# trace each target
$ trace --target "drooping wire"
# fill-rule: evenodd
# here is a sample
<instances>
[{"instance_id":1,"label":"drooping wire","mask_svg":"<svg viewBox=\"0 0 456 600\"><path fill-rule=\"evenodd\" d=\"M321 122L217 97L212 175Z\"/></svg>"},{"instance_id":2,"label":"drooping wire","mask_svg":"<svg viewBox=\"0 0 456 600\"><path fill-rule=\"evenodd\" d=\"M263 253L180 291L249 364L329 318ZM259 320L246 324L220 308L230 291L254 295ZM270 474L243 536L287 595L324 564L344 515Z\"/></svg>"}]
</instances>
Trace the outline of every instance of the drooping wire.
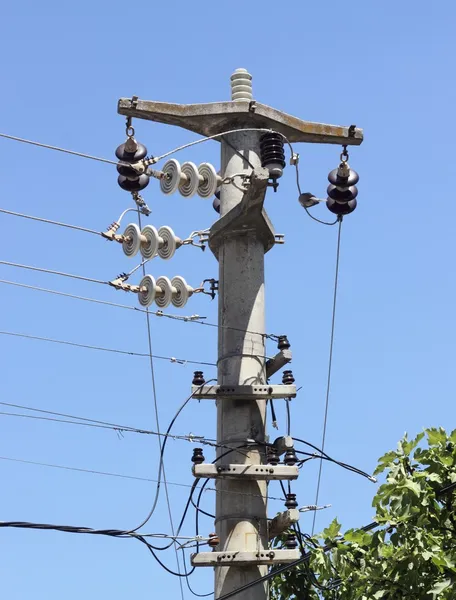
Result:
<instances>
[{"instance_id":1,"label":"drooping wire","mask_svg":"<svg viewBox=\"0 0 456 600\"><path fill-rule=\"evenodd\" d=\"M164 360L183 365L187 364L191 364L211 366L217 366L213 363L203 362L177 358L175 357L166 357L158 355L152 355L149 353L142 353L102 347L72 342L64 340L58 340L51 338L36 336L14 332L0 331L0 335L4 335L35 340L48 342L82 348L108 352L140 357L148 357L152 359L154 358L158 360Z\"/></svg>"},{"instance_id":2,"label":"drooping wire","mask_svg":"<svg viewBox=\"0 0 456 600\"><path fill-rule=\"evenodd\" d=\"M296 450L296 453L302 455L309 457L298 462L300 466L306 462L310 460L316 459L325 460L332 463L336 464L341 467L352 472L360 475L375 483L377 482L376 478L364 471L358 468L351 465L334 459L325 454L313 454L306 452Z\"/></svg>"},{"instance_id":3,"label":"drooping wire","mask_svg":"<svg viewBox=\"0 0 456 600\"><path fill-rule=\"evenodd\" d=\"M324 225L331 226L335 225L338 221L338 219L337 219L333 222L329 222L318 219L318 218L311 214L307 207L303 206L308 216L315 221L319 223ZM299 195L301 196L302 192L300 184L300 179L298 162L296 161L294 165L295 167L296 179L296 183Z\"/></svg>"},{"instance_id":4,"label":"drooping wire","mask_svg":"<svg viewBox=\"0 0 456 600\"><path fill-rule=\"evenodd\" d=\"M146 311L146 318L147 334L149 353L149 360L152 392L153 396L155 418L157 427L160 431L159 412L156 387L154 366L152 348L152 342L149 311L147 306ZM164 447L167 438L162 442L158 437L158 445L160 461L160 465L158 479L163 475L164 486L168 512L172 534L174 535L174 526L165 469L164 460ZM153 513L158 502L160 487L160 483L157 483L156 496L154 501L154 505L149 515L145 521L147 523ZM174 545L175 552L178 571L180 576L181 571L180 568L179 554L176 545ZM184 600L184 593L181 579L179 579L181 598ZM141 216L138 212L138 221L139 229L142 230ZM146 276L145 265L143 261L142 268L143 276ZM141 527L145 524L144 522Z\"/></svg>"},{"instance_id":5,"label":"drooping wire","mask_svg":"<svg viewBox=\"0 0 456 600\"><path fill-rule=\"evenodd\" d=\"M337 219L339 223L337 241L334 286L333 299L329 353L328 368L326 392L324 417L323 426L321 448L322 454L324 451L326 439L327 423L331 382L334 339L337 300L338 282L339 275L340 253L342 218L342 216ZM319 495L321 482L323 461L321 458L319 465L315 501L315 505L318 505ZM313 516L312 527L312 535L314 534L317 512L315 511Z\"/></svg>"},{"instance_id":6,"label":"drooping wire","mask_svg":"<svg viewBox=\"0 0 456 600\"><path fill-rule=\"evenodd\" d=\"M163 458L166 446L167 439L174 424L180 414L194 396L197 391L203 387L200 386L190 394L179 408L170 423L166 431L166 436L163 442L160 446L160 454L158 474L158 479L159 483L157 485L156 491L153 503L151 508L145 519L137 526L130 531L135 532L144 526L150 519L154 513L157 505L160 489L160 484L162 476L163 466Z\"/></svg>"},{"instance_id":7,"label":"drooping wire","mask_svg":"<svg viewBox=\"0 0 456 600\"><path fill-rule=\"evenodd\" d=\"M0 521L0 528L12 528L33 529L59 531L67 533L74 533L94 535L100 535L119 538L123 539L127 538L136 539L145 544L157 562L170 574L180 577L186 577L194 571L187 573L177 573L168 568L158 557L154 550L153 546L144 538L147 536L154 536L154 534L136 534L122 530L110 529L98 530L86 527L81 527L62 525L58 525L43 523L38 523L19 521ZM159 536L163 537L164 533Z\"/></svg>"},{"instance_id":8,"label":"drooping wire","mask_svg":"<svg viewBox=\"0 0 456 600\"><path fill-rule=\"evenodd\" d=\"M285 398L286 414L287 419L286 420L286 424L287 436L291 436L291 412L290 407L291 399L289 398Z\"/></svg>"}]
</instances>

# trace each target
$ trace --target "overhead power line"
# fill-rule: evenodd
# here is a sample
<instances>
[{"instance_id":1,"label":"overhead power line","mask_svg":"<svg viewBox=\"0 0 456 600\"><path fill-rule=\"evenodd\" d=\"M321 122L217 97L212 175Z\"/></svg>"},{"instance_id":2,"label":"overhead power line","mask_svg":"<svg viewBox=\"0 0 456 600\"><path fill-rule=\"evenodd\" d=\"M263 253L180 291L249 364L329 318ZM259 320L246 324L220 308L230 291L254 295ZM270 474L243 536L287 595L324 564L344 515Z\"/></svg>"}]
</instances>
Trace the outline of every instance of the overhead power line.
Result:
<instances>
[{"instance_id":1,"label":"overhead power line","mask_svg":"<svg viewBox=\"0 0 456 600\"><path fill-rule=\"evenodd\" d=\"M105 429L110 429L122 432L128 432L140 434L151 435L164 438L169 437L176 440L184 440L200 444L231 449L230 446L217 444L214 439L208 439L203 436L195 435L191 434L187 435L183 435L173 434L133 427L128 425L119 424L106 421L93 419L44 409L27 406L19 404L0 401L0 405L45 414L71 419L71 421L59 421L76 425L97 427ZM32 418L34 417L30 415L14 415Z\"/></svg>"},{"instance_id":2,"label":"overhead power line","mask_svg":"<svg viewBox=\"0 0 456 600\"><path fill-rule=\"evenodd\" d=\"M0 460L49 468L50 468L97 475L126 479L148 482L158 483L158 479L130 475L90 469L69 466L43 462L41 462L11 457L0 456ZM235 494L239 495L279 501L284 501L284 498L269 495L265 496L258 494L248 494L240 492L229 491L225 493ZM194 485L171 481L168 481L168 485L187 488L191 489ZM226 492L216 490L216 488L207 487L203 490L218 493L224 493Z\"/></svg>"},{"instance_id":3,"label":"overhead power line","mask_svg":"<svg viewBox=\"0 0 456 600\"><path fill-rule=\"evenodd\" d=\"M26 265L15 263L8 261L0 261L0 265L1 264L8 266L30 270L40 272L57 275L80 280L106 285L109 285L109 282L100 280L77 275L67 273L63 272Z\"/></svg>"},{"instance_id":4,"label":"overhead power line","mask_svg":"<svg viewBox=\"0 0 456 600\"><path fill-rule=\"evenodd\" d=\"M110 164L115 165L119 164L119 161L115 161L98 157L84 153L79 152L70 150L55 146L34 141L23 138L2 133L0 133L0 137L44 148L85 158L101 162Z\"/></svg>"},{"instance_id":5,"label":"overhead power line","mask_svg":"<svg viewBox=\"0 0 456 600\"><path fill-rule=\"evenodd\" d=\"M329 402L331 386L332 365L336 314L337 298L339 270L342 218L339 218L339 223L337 240L336 259L334 285L331 328L329 352L328 369L326 391L325 406L323 426L321 447L322 453L324 452L326 437ZM321 458L319 465L315 501L315 505L318 505L319 495L321 482L323 461ZM316 518L317 512L314 511L312 525L312 536L315 529Z\"/></svg>"},{"instance_id":6,"label":"overhead power line","mask_svg":"<svg viewBox=\"0 0 456 600\"><path fill-rule=\"evenodd\" d=\"M138 307L130 306L97 299L81 296L41 287L0 279L0 284L4 284L48 293L79 300L101 304L124 309L133 310L137 312L146 313L146 310ZM249 330L243 330L239 328L218 325L214 323L203 321L206 317L198 315L183 316L170 314L159 311L152 311L148 310L149 315L185 322L193 323L218 329L223 329L246 332L255 335L261 335L267 338L276 341L279 336L275 334L262 333ZM12 267L16 265L11 263Z\"/></svg>"},{"instance_id":7,"label":"overhead power line","mask_svg":"<svg viewBox=\"0 0 456 600\"><path fill-rule=\"evenodd\" d=\"M139 307L121 304L103 300L81 296L59 291L21 283L0 279L0 284L5 284L27 289L33 290L84 301L125 309L132 310L137 312L146 313L146 310ZM168 314L161 311L149 311L149 314L156 316L185 322L189 321L193 321L204 319L207 317L197 315L185 316Z\"/></svg>"},{"instance_id":8,"label":"overhead power line","mask_svg":"<svg viewBox=\"0 0 456 600\"><path fill-rule=\"evenodd\" d=\"M44 223L51 224L62 227L81 231L101 236L101 232L83 227L64 223L43 218L25 214L12 211L5 209L0 208L0 213L9 214L7 215L16 216Z\"/></svg>"},{"instance_id":9,"label":"overhead power line","mask_svg":"<svg viewBox=\"0 0 456 600\"><path fill-rule=\"evenodd\" d=\"M150 357L150 353L142 353L117 349L101 347L92 345L82 344L74 342L25 334L14 332L0 331L0 335L4 335L53 343L88 349L139 357ZM202 361L189 360L173 357L167 357L158 355L154 355L153 358L183 365L188 364L211 366L216 366L216 364Z\"/></svg>"}]
</instances>

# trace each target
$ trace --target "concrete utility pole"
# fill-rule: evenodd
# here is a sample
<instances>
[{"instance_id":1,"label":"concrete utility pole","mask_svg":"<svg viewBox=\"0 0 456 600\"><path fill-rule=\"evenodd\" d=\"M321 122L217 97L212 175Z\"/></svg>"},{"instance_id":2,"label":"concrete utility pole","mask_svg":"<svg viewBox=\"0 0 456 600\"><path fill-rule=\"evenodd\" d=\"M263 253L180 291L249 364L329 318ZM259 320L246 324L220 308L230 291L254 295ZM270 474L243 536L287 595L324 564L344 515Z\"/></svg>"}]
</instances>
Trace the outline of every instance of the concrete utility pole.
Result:
<instances>
[{"instance_id":1,"label":"concrete utility pole","mask_svg":"<svg viewBox=\"0 0 456 600\"><path fill-rule=\"evenodd\" d=\"M295 385L268 385L265 380L292 358L283 352L266 366L265 351L264 254L279 241L263 207L264 200L271 174L261 166L259 139L263 132L247 130L254 128L269 129L283 134L292 142L302 142L359 145L362 141L362 131L354 127L342 127L302 121L252 100L251 76L243 69L238 69L232 77L232 101L195 105L182 105L145 101L136 98L119 100L118 112L123 115L176 125L207 136L218 134L234 129L242 131L226 134L221 140L221 174L223 178L236 176L235 185L223 184L220 190L220 219L210 228L209 245L219 262L219 311L218 384L212 386L194 387L195 398L217 400L217 442L221 445L240 449L222 456L226 448L219 449L220 460L215 464L194 464L194 476L217 478L216 529L221 543L217 551L200 553L192 556L194 566L215 566L215 599L265 575L268 565L290 562L300 557L298 549L268 550L267 481L274 479L296 479L299 471L295 465L269 464L263 444L266 440L266 399L294 397L296 393ZM234 596L238 600L267 600L267 584L254 586ZM274 532L298 517L287 510L282 518L273 520ZM277 454L285 453L292 443L290 438L281 438L277 445Z\"/></svg>"}]
</instances>

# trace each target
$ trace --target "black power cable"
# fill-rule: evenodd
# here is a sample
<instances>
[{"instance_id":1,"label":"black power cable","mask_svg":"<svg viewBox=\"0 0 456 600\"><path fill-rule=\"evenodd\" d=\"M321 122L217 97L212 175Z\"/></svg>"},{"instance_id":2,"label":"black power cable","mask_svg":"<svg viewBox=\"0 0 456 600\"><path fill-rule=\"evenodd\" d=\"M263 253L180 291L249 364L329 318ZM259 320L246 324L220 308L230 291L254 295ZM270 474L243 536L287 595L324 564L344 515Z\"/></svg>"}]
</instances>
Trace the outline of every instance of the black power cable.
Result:
<instances>
[{"instance_id":1,"label":"black power cable","mask_svg":"<svg viewBox=\"0 0 456 600\"><path fill-rule=\"evenodd\" d=\"M329 354L326 392L324 419L323 423L322 440L321 446L323 452L325 446L327 426L328 413L331 384L333 354L335 325L337 300L338 282L339 275L340 253L342 216L338 216L337 221L339 222L337 242L336 259L334 284L333 301L331 327ZM319 494L320 490L323 460L320 460L316 491L315 505L318 505ZM317 512L314 512L312 526L312 535L314 532Z\"/></svg>"}]
</instances>

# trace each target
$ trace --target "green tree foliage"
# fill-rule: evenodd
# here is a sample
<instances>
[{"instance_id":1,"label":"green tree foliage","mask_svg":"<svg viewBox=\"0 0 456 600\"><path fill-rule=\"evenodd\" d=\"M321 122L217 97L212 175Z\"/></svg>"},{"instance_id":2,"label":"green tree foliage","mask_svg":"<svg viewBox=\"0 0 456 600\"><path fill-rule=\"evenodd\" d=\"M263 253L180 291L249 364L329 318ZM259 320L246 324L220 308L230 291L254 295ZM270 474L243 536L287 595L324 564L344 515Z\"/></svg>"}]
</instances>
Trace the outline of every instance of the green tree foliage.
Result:
<instances>
[{"instance_id":1,"label":"green tree foliage","mask_svg":"<svg viewBox=\"0 0 456 600\"><path fill-rule=\"evenodd\" d=\"M389 452L380 458L375 474L385 474L385 482L379 487L373 502L376 525L369 532L362 529L350 529L342 535L339 523L335 520L318 536L302 538L303 548L309 555L309 561L271 580L271 600L403 600L456 600L456 490L441 494L442 488L456 482L456 429L449 436L444 429L431 428L409 441L406 436L399 442L397 450ZM274 541L275 546L282 545L283 536Z\"/></svg>"}]
</instances>

